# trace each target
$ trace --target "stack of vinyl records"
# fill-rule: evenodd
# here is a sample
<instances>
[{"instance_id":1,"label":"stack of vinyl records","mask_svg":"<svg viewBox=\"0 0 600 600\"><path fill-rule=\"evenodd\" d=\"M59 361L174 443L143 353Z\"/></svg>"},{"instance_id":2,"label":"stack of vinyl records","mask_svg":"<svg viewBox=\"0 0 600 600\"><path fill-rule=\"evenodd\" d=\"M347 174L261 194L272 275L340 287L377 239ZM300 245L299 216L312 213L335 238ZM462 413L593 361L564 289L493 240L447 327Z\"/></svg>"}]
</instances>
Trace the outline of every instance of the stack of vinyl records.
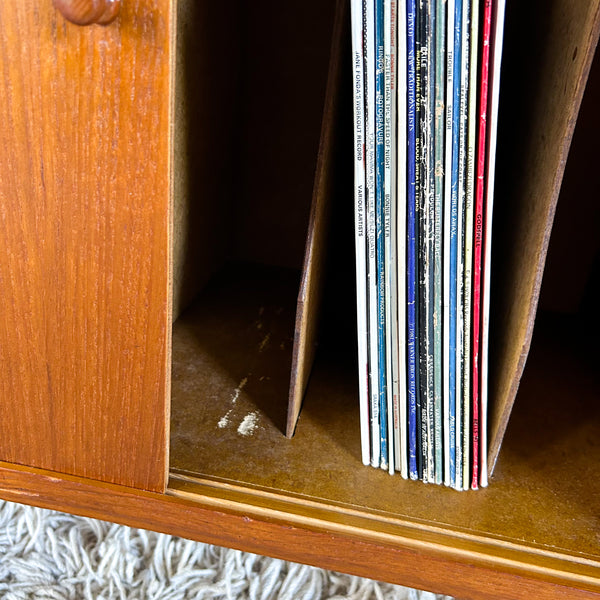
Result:
<instances>
[{"instance_id":1,"label":"stack of vinyl records","mask_svg":"<svg viewBox=\"0 0 600 600\"><path fill-rule=\"evenodd\" d=\"M489 327L490 249L504 0L351 0L353 64L357 309L362 462L411 479L446 485L459 490L488 485L487 453L487 355Z\"/></svg>"}]
</instances>

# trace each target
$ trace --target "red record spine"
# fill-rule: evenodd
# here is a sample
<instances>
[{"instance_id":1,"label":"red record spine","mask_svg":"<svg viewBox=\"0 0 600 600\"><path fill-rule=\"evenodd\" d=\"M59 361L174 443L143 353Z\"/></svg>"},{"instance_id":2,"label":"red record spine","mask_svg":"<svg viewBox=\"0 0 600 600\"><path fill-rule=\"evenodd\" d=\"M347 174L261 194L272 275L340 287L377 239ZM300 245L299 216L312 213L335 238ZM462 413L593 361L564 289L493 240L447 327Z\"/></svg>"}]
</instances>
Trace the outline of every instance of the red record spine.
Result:
<instances>
[{"instance_id":1,"label":"red record spine","mask_svg":"<svg viewBox=\"0 0 600 600\"><path fill-rule=\"evenodd\" d=\"M483 16L480 81L479 114L477 160L477 177L475 203L475 227L473 275L472 354L472 480L471 487L476 490L479 485L479 438L480 416L480 346L481 310L482 245L484 233L484 206L486 155L488 91L492 11L492 0L485 0Z\"/></svg>"}]
</instances>

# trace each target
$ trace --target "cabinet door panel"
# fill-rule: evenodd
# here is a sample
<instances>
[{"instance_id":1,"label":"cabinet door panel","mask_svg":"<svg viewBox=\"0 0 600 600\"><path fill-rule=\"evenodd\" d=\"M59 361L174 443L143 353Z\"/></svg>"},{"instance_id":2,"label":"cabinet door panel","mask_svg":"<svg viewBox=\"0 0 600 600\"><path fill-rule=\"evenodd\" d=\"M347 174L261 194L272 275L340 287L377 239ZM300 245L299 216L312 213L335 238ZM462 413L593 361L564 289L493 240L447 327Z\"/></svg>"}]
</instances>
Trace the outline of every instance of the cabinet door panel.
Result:
<instances>
[{"instance_id":1,"label":"cabinet door panel","mask_svg":"<svg viewBox=\"0 0 600 600\"><path fill-rule=\"evenodd\" d=\"M169 153L171 54L171 0L126 0L116 21L108 26L79 27L66 22L48 0L7 0L0 3L0 413L0 460L152 490L164 489L167 463L169 316Z\"/></svg>"}]
</instances>

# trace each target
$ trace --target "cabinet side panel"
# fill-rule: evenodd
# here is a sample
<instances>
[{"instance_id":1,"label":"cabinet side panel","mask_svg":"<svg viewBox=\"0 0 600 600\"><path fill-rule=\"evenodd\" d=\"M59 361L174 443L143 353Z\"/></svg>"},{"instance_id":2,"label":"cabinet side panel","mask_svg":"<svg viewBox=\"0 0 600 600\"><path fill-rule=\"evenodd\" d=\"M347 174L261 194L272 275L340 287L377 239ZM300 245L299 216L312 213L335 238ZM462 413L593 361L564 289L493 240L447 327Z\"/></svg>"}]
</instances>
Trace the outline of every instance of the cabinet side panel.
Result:
<instances>
[{"instance_id":1,"label":"cabinet side panel","mask_svg":"<svg viewBox=\"0 0 600 600\"><path fill-rule=\"evenodd\" d=\"M147 489L162 490L165 486L169 326L169 148L171 0L128 0L111 26L80 27L67 23L49 2L28 1L0 3L0 290L0 456L1 460Z\"/></svg>"}]
</instances>

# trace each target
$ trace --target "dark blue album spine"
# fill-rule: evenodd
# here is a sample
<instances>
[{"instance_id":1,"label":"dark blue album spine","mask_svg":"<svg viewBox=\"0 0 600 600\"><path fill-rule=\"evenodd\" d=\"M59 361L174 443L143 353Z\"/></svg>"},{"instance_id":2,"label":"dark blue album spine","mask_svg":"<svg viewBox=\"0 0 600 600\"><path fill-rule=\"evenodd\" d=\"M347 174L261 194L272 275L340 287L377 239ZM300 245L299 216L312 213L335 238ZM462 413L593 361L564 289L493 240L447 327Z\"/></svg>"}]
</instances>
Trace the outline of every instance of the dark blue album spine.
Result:
<instances>
[{"instance_id":1,"label":"dark blue album spine","mask_svg":"<svg viewBox=\"0 0 600 600\"><path fill-rule=\"evenodd\" d=\"M416 6L415 0L406 0L407 38L407 181L407 263L406 268L408 371L408 439L409 475L411 479L419 479L417 456L420 451L417 444L417 434L418 422L417 418L418 370L417 304L416 300L417 288L416 201L416 131L416 67L415 44Z\"/></svg>"}]
</instances>

